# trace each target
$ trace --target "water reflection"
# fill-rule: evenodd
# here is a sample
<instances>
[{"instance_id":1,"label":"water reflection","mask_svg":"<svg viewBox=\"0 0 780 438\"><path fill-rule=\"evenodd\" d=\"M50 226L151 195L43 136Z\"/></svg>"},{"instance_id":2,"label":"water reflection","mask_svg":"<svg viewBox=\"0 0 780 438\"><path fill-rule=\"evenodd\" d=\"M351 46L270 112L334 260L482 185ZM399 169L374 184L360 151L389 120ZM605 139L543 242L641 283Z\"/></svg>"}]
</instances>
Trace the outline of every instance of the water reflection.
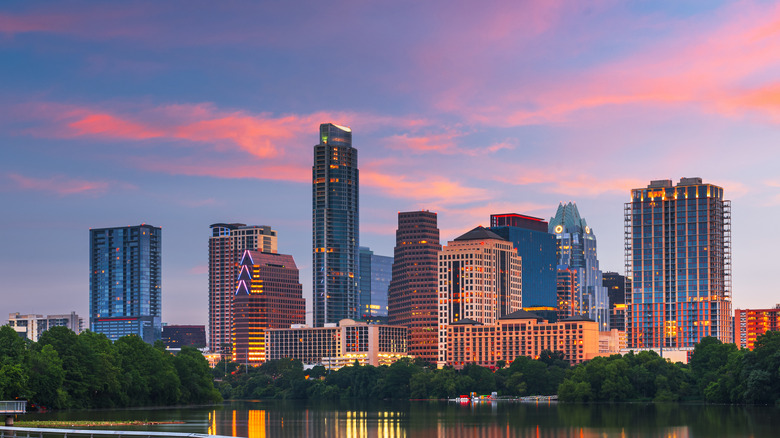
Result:
<instances>
[{"instance_id":1,"label":"water reflection","mask_svg":"<svg viewBox=\"0 0 780 438\"><path fill-rule=\"evenodd\" d=\"M164 424L136 427L117 427L121 429L142 429L226 435L250 438L281 437L379 438L440 437L540 437L587 438L661 437L669 438L708 437L749 437L756 438L775 437L780 429L780 409L771 407L632 404L610 405L524 404L507 402L471 404L461 404L436 402L310 403L272 401L268 402L237 402L209 407L60 412L45 414L27 414L24 420L124 420L179 421L184 424Z\"/></svg>"}]
</instances>

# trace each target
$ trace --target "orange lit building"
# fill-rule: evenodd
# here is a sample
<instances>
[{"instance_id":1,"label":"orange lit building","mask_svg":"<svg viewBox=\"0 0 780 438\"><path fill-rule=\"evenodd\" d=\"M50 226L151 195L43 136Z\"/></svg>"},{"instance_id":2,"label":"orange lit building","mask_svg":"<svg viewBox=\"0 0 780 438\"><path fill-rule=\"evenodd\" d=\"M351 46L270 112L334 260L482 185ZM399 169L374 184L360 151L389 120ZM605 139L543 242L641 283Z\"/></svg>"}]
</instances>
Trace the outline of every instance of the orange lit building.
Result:
<instances>
[{"instance_id":1,"label":"orange lit building","mask_svg":"<svg viewBox=\"0 0 780 438\"><path fill-rule=\"evenodd\" d=\"M439 320L438 365L452 362L448 357L450 350L447 343L447 328L450 324L466 319L488 325L495 325L498 318L522 309L521 284L521 260L511 242L480 226L449 242L439 254Z\"/></svg>"},{"instance_id":2,"label":"orange lit building","mask_svg":"<svg viewBox=\"0 0 780 438\"><path fill-rule=\"evenodd\" d=\"M525 356L537 359L543 350L560 351L564 353L564 358L573 365L599 356L599 331L597 322L581 316L574 317L552 324L530 312L520 310L498 319L496 325L484 325L471 319L465 319L446 325L447 344L449 351L446 364L460 370L464 365L473 363L485 367L494 368L497 361L503 360L509 365L516 357Z\"/></svg>"},{"instance_id":3,"label":"orange lit building","mask_svg":"<svg viewBox=\"0 0 780 438\"><path fill-rule=\"evenodd\" d=\"M755 342L757 337L769 331L776 331L780 330L780 303L771 309L736 309L734 319L735 331L734 335L735 341L738 347L753 350Z\"/></svg>"},{"instance_id":4,"label":"orange lit building","mask_svg":"<svg viewBox=\"0 0 780 438\"><path fill-rule=\"evenodd\" d=\"M299 272L291 255L246 250L241 259L238 283L233 302L232 347L232 360L240 363L259 364L266 360L265 330L272 328L288 328L294 324L303 324L305 320L305 301L302 295L302 286L299 281Z\"/></svg>"},{"instance_id":5,"label":"orange lit building","mask_svg":"<svg viewBox=\"0 0 780 438\"><path fill-rule=\"evenodd\" d=\"M438 254L441 250L439 230L437 226L437 213L428 211L398 212L398 225L392 270L392 278L388 291L388 322L392 325L401 325L409 328L409 354L434 364L437 359L438 349Z\"/></svg>"}]
</instances>

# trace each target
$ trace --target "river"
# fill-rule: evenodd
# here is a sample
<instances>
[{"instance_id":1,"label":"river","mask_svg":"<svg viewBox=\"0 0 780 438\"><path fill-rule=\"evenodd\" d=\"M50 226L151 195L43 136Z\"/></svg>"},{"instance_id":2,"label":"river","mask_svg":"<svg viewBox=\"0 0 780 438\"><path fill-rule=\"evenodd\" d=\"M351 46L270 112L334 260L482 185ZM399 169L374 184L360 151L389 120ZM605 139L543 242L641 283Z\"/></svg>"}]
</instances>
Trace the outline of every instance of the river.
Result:
<instances>
[{"instance_id":1,"label":"river","mask_svg":"<svg viewBox=\"0 0 780 438\"><path fill-rule=\"evenodd\" d=\"M175 421L184 423L124 428L138 430L148 429L180 432L205 433L253 438L278 437L319 437L342 438L362 437L393 438L420 437L622 437L748 437L759 438L780 436L780 408L758 406L719 406L676 404L619 404L579 405L548 403L491 402L473 404L415 401L411 402L333 403L315 403L268 401L226 402L220 405L177 408L133 409L62 412L25 415L24 419L79 420L126 420Z\"/></svg>"}]
</instances>

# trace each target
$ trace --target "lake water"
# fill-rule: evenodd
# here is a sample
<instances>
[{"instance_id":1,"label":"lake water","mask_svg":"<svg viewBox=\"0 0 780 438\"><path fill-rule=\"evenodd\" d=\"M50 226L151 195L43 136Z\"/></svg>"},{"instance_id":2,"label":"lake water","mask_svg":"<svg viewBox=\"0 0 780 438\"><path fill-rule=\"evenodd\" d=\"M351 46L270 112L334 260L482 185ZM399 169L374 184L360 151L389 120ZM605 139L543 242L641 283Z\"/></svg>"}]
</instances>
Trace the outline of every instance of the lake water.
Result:
<instances>
[{"instance_id":1,"label":"lake water","mask_svg":"<svg viewBox=\"0 0 780 438\"><path fill-rule=\"evenodd\" d=\"M205 433L253 438L278 437L324 437L337 438L370 437L384 438L427 437L662 437L676 438L697 437L750 437L759 438L780 436L780 409L772 407L715 406L666 404L571 405L567 404L500 402L473 404L461 404L442 402L306 403L300 402L227 402L221 405L181 408L83 411L25 415L26 419L67 419L181 421L185 423L129 428L140 430L148 429L180 432Z\"/></svg>"}]
</instances>

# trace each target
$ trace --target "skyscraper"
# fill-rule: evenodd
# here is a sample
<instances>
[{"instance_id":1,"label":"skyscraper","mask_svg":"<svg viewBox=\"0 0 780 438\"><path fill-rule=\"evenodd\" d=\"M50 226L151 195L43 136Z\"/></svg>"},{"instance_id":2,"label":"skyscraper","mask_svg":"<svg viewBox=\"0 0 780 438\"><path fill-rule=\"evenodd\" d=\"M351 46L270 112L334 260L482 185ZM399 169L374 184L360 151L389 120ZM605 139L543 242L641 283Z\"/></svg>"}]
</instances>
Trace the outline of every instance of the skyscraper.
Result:
<instances>
[{"instance_id":1,"label":"skyscraper","mask_svg":"<svg viewBox=\"0 0 780 438\"><path fill-rule=\"evenodd\" d=\"M302 286L299 280L299 272L291 255L245 250L241 260L237 286L233 300L232 337L232 359L237 362L257 364L266 361L266 330L272 328L288 329L292 324L305 324L305 301L302 295Z\"/></svg>"},{"instance_id":2,"label":"skyscraper","mask_svg":"<svg viewBox=\"0 0 780 438\"><path fill-rule=\"evenodd\" d=\"M610 328L625 331L625 315L626 307L625 300L626 290L631 288L630 281L624 276L614 272L603 272L603 286L607 288L610 308Z\"/></svg>"},{"instance_id":3,"label":"skyscraper","mask_svg":"<svg viewBox=\"0 0 780 438\"><path fill-rule=\"evenodd\" d=\"M558 263L558 270L572 269L577 271L579 292L577 298L578 302L576 306L586 315L599 323L599 330L604 331L609 330L609 308L607 292L603 285L602 275L597 255L597 244L594 232L580 215L576 204L570 202L566 204L559 204L555 217L551 218L549 225L549 232L555 235L557 241Z\"/></svg>"},{"instance_id":4,"label":"skyscraper","mask_svg":"<svg viewBox=\"0 0 780 438\"><path fill-rule=\"evenodd\" d=\"M627 295L627 334L629 348L692 348L702 337L713 336L724 342L733 342L731 322L731 264L730 249L731 203L724 199L723 188L703 182L701 178L682 178L675 187L670 180L651 181L647 188L631 189L631 201L624 206L626 278L632 280L632 289Z\"/></svg>"},{"instance_id":5,"label":"skyscraper","mask_svg":"<svg viewBox=\"0 0 780 438\"><path fill-rule=\"evenodd\" d=\"M149 344L161 338L161 228L144 224L136 226L94 229L90 229L90 329L95 332L105 334L111 341L126 335L136 334Z\"/></svg>"},{"instance_id":6,"label":"skyscraper","mask_svg":"<svg viewBox=\"0 0 780 438\"><path fill-rule=\"evenodd\" d=\"M461 321L465 323L472 321L487 325L495 325L498 319L518 310L522 310L521 271L521 260L511 242L480 226L450 241L439 254L439 328L438 363L442 365L448 361L447 337L447 325Z\"/></svg>"},{"instance_id":7,"label":"skyscraper","mask_svg":"<svg viewBox=\"0 0 780 438\"><path fill-rule=\"evenodd\" d=\"M220 352L226 355L230 354L232 318L232 300L236 290L240 259L245 250L255 250L273 253L277 253L277 232L268 226L250 226L240 223L217 223L210 226L212 232L209 241L209 347L212 352Z\"/></svg>"},{"instance_id":8,"label":"skyscraper","mask_svg":"<svg viewBox=\"0 0 780 438\"><path fill-rule=\"evenodd\" d=\"M369 322L376 323L380 322L387 323L388 290L391 279L393 257L383 256L375 254L367 247L359 247L359 267L360 319Z\"/></svg>"},{"instance_id":9,"label":"skyscraper","mask_svg":"<svg viewBox=\"0 0 780 438\"><path fill-rule=\"evenodd\" d=\"M438 255L442 248L440 244L440 234L437 224L437 214L429 211L415 211L411 212L399 212L391 280L388 292L388 314L389 324L409 327L409 354L432 363L436 362L438 355Z\"/></svg>"},{"instance_id":10,"label":"skyscraper","mask_svg":"<svg viewBox=\"0 0 780 438\"><path fill-rule=\"evenodd\" d=\"M313 231L313 317L315 326L322 326L326 323L335 323L344 318L357 319L359 315L358 259L359 229L358 201L359 192L358 157L357 150L352 147L352 132L350 128L328 123L320 125L320 143L314 147L314 164L312 169L313 185L312 199L313 203L312 225Z\"/></svg>"},{"instance_id":11,"label":"skyscraper","mask_svg":"<svg viewBox=\"0 0 780 438\"><path fill-rule=\"evenodd\" d=\"M556 237L548 232L548 223L540 218L512 213L491 215L491 231L512 242L522 260L522 299L524 308L539 307L556 308L556 268L557 264L556 251Z\"/></svg>"}]
</instances>

